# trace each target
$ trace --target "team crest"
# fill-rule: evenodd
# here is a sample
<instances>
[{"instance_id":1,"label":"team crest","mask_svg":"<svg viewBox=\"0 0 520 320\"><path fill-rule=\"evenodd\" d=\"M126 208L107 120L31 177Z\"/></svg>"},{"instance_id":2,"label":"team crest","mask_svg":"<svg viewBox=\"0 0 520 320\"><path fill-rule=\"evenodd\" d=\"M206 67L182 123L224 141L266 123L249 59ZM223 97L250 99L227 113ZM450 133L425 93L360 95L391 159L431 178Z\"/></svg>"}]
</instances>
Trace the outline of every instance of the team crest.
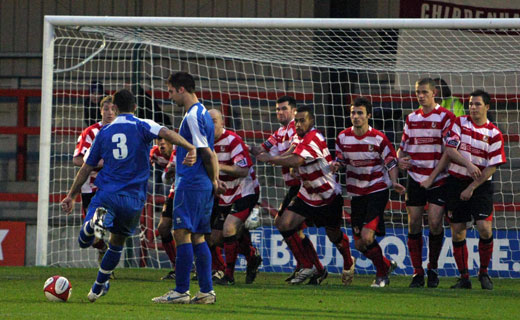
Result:
<instances>
[{"instance_id":1,"label":"team crest","mask_svg":"<svg viewBox=\"0 0 520 320\"><path fill-rule=\"evenodd\" d=\"M489 136L483 136L483 140L486 144L487 143L489 138L487 137Z\"/></svg>"},{"instance_id":2,"label":"team crest","mask_svg":"<svg viewBox=\"0 0 520 320\"><path fill-rule=\"evenodd\" d=\"M368 145L368 149L370 152L374 151L374 146L372 145Z\"/></svg>"},{"instance_id":3,"label":"team crest","mask_svg":"<svg viewBox=\"0 0 520 320\"><path fill-rule=\"evenodd\" d=\"M436 128L436 123L434 122L432 122L432 128Z\"/></svg>"}]
</instances>

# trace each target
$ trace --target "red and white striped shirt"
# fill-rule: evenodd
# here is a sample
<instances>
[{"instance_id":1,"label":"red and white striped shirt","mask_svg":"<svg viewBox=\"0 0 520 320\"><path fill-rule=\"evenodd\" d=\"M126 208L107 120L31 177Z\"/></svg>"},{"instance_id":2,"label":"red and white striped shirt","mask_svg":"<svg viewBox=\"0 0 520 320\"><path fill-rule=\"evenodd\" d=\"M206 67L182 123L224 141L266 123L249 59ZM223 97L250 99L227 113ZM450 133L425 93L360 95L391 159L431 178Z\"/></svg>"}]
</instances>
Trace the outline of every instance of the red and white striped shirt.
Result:
<instances>
[{"instance_id":1,"label":"red and white striped shirt","mask_svg":"<svg viewBox=\"0 0 520 320\"><path fill-rule=\"evenodd\" d=\"M341 193L341 186L336 182L335 175L330 168L332 161L332 157L327 146L325 139L321 133L313 127L301 140L293 153L302 157L305 161L304 165L299 166L298 170L302 183L298 195L306 204L317 207L323 206L329 204L337 195Z\"/></svg>"},{"instance_id":2,"label":"red and white striped shirt","mask_svg":"<svg viewBox=\"0 0 520 320\"><path fill-rule=\"evenodd\" d=\"M389 188L392 184L388 171L397 165L395 149L386 136L381 132L369 126L368 132L361 136L356 136L352 127L343 130L338 136L336 142L336 160L346 165L347 169L346 189L350 196L360 196L369 194Z\"/></svg>"},{"instance_id":3,"label":"red and white striped shirt","mask_svg":"<svg viewBox=\"0 0 520 320\"><path fill-rule=\"evenodd\" d=\"M437 165L441 158L443 150L444 140L452 123L454 122L455 118L454 114L438 104L430 113L424 114L422 107L407 116L405 125L403 131L402 140L400 146L401 150L409 154L411 158L411 163L412 167L408 170L409 175L417 182L420 183L427 179ZM436 177L433 186L438 186L443 184L448 174L447 172L443 172Z\"/></svg>"},{"instance_id":4,"label":"red and white striped shirt","mask_svg":"<svg viewBox=\"0 0 520 320\"><path fill-rule=\"evenodd\" d=\"M172 152L170 158L166 167L164 171L165 173L169 171L168 169L168 165L170 165L170 164L174 167L175 167L176 161L176 145L173 145ZM174 179L171 185L169 193L168 198L172 199L174 198L175 186L175 179Z\"/></svg>"},{"instance_id":5,"label":"red and white striped shirt","mask_svg":"<svg viewBox=\"0 0 520 320\"><path fill-rule=\"evenodd\" d=\"M258 181L256 177L251 158L248 150L241 137L232 131L224 129L223 133L214 144L214 148L220 164L223 164L231 166L235 165L242 168L249 168L249 174L245 177L236 177L220 172L219 179L225 184L225 192L219 196L219 205L224 206L230 205L237 200L248 195L254 194L258 194L260 190Z\"/></svg>"},{"instance_id":6,"label":"red and white striped shirt","mask_svg":"<svg viewBox=\"0 0 520 320\"><path fill-rule=\"evenodd\" d=\"M297 137L295 127L295 121L291 120L287 126L282 126L265 141L262 145L263 148L273 156L277 156L282 154L289 150L291 146L292 140ZM287 167L282 167L282 173L284 181L287 186L295 186L300 184L299 179L295 178L290 175L290 169Z\"/></svg>"},{"instance_id":7,"label":"red and white striped shirt","mask_svg":"<svg viewBox=\"0 0 520 320\"><path fill-rule=\"evenodd\" d=\"M90 148L96 136L99 132L102 126L102 122L98 122L84 129L78 138L76 146L73 157L84 157L84 162L86 159L85 155ZM94 170L90 173L89 177L81 187L81 193L94 193L97 189L94 182L99 170Z\"/></svg>"},{"instance_id":8,"label":"red and white striped shirt","mask_svg":"<svg viewBox=\"0 0 520 320\"><path fill-rule=\"evenodd\" d=\"M169 158L162 154L160 150L158 145L155 145L151 148L150 153L150 161L152 165L158 165L160 168L165 169L169 161Z\"/></svg>"},{"instance_id":9,"label":"red and white striped shirt","mask_svg":"<svg viewBox=\"0 0 520 320\"><path fill-rule=\"evenodd\" d=\"M488 167L501 165L506 162L504 147L504 140L501 131L493 124L488 120L484 125L478 126L472 121L471 117L466 115L457 118L451 128L449 137L446 144L447 147L457 148L461 155L479 168L481 171ZM448 169L448 173L460 179L472 179L464 166L451 162ZM493 177L489 177L489 181Z\"/></svg>"}]
</instances>

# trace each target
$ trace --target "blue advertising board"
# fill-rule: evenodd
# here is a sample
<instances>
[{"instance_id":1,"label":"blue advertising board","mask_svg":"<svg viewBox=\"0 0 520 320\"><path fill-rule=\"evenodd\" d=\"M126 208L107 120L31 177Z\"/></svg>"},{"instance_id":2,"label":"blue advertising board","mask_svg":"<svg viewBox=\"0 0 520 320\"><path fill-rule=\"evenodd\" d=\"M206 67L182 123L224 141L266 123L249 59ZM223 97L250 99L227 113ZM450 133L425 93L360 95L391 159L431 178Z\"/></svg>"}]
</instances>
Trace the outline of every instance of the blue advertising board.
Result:
<instances>
[{"instance_id":1,"label":"blue advertising board","mask_svg":"<svg viewBox=\"0 0 520 320\"><path fill-rule=\"evenodd\" d=\"M274 227L262 227L251 231L253 245L262 251L263 262L261 270L265 272L292 272L296 262L279 232ZM518 230L494 230L494 244L493 253L489 267L489 274L493 277L505 277L520 278L520 243ZM407 230L402 228L389 228L386 232L386 236L378 239L385 256L397 262L399 267L394 273L404 275L412 275L413 271L407 248ZM305 232L313 243L323 264L329 272L338 273L342 270L343 260L338 251L327 238L323 228L307 228ZM445 231L445 238L439 260L439 276L459 276L452 252L451 232L448 227ZM469 256L468 265L471 276L477 275L480 264L478 250L478 232L470 228L467 233L467 244ZM361 255L354 247L352 234L350 228L346 230L351 242L352 255L357 258L356 265L356 274L372 274L376 272L370 260ZM427 261L427 236L423 236L423 265L426 269ZM246 263L242 257L238 262L237 269L241 270L245 268Z\"/></svg>"}]
</instances>

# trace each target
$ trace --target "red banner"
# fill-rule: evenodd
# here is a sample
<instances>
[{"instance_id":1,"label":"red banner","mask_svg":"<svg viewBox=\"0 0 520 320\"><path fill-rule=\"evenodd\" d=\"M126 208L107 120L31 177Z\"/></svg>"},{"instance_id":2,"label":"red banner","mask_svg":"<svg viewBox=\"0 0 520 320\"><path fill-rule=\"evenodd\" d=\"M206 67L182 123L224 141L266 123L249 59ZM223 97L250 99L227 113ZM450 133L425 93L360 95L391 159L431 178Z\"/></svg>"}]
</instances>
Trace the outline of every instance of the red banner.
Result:
<instances>
[{"instance_id":1,"label":"red banner","mask_svg":"<svg viewBox=\"0 0 520 320\"><path fill-rule=\"evenodd\" d=\"M26 237L26 222L18 222L0 221L0 266L23 266L25 263L25 249L26 245L25 241Z\"/></svg>"},{"instance_id":2,"label":"red banner","mask_svg":"<svg viewBox=\"0 0 520 320\"><path fill-rule=\"evenodd\" d=\"M400 0L400 17L403 18L520 18L520 8L496 8L503 2L499 1L489 1L486 3L492 7L480 7L440 1L420 0ZM459 2L463 3L464 1Z\"/></svg>"}]
</instances>

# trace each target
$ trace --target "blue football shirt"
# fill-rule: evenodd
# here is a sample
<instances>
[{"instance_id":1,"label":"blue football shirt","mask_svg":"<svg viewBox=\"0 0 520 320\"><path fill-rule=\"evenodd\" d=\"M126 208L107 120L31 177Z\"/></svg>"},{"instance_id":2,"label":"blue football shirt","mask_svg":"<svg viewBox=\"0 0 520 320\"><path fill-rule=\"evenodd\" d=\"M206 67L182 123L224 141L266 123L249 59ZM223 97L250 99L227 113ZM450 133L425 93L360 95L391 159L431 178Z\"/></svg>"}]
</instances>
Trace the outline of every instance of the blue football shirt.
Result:
<instances>
[{"instance_id":1,"label":"blue football shirt","mask_svg":"<svg viewBox=\"0 0 520 320\"><path fill-rule=\"evenodd\" d=\"M208 147L214 151L214 127L212 119L209 113L201 103L196 103L189 108L183 119L178 133L197 148L204 148ZM175 190L212 190L213 186L201 158L198 154L196 163L191 167L183 165L182 163L187 153L186 149L181 147L177 147L176 160L176 167Z\"/></svg>"},{"instance_id":2,"label":"blue football shirt","mask_svg":"<svg viewBox=\"0 0 520 320\"><path fill-rule=\"evenodd\" d=\"M106 125L100 130L86 156L86 163L91 166L96 166L101 158L105 161L102 169L98 174L95 181L95 185L102 191L124 194L144 200L146 197L147 182L150 174L150 167L149 154L152 140L157 138L162 126L151 120L140 119L130 114L121 114L110 124Z\"/></svg>"}]
</instances>

